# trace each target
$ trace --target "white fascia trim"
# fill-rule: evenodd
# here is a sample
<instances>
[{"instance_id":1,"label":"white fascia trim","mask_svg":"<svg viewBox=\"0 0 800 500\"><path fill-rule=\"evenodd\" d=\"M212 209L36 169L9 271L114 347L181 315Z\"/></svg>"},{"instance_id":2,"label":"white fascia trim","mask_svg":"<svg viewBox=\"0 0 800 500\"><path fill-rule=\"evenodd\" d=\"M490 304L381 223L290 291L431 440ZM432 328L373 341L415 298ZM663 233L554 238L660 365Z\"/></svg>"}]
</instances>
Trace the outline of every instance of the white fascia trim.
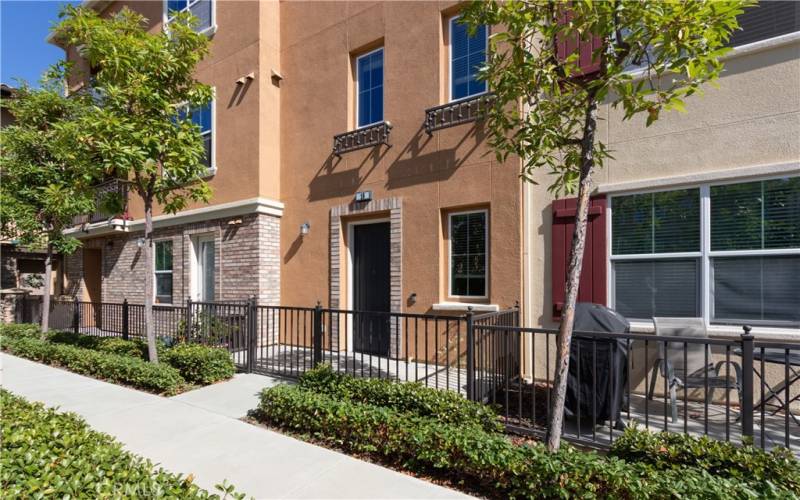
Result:
<instances>
[{"instance_id":1,"label":"white fascia trim","mask_svg":"<svg viewBox=\"0 0 800 500\"><path fill-rule=\"evenodd\" d=\"M761 177L800 174L800 162L788 162L776 164L760 165L749 167L701 172L685 175L625 182L600 184L597 188L597 194L607 194L631 191L650 190L665 187L675 187L683 185L690 185L730 180L736 180Z\"/></svg>"},{"instance_id":2,"label":"white fascia trim","mask_svg":"<svg viewBox=\"0 0 800 500\"><path fill-rule=\"evenodd\" d=\"M470 310L470 309L475 312L496 312L500 310L499 305L495 304L461 303L463 302L443 302L432 304L433 311L449 311L466 312Z\"/></svg>"},{"instance_id":3,"label":"white fascia trim","mask_svg":"<svg viewBox=\"0 0 800 500\"><path fill-rule=\"evenodd\" d=\"M745 56L795 43L800 41L800 31L789 33L771 38L735 47L729 52L720 58L723 61ZM640 68L627 73L632 77L633 81L637 81L646 77L648 72L646 68Z\"/></svg>"},{"instance_id":4,"label":"white fascia trim","mask_svg":"<svg viewBox=\"0 0 800 500\"><path fill-rule=\"evenodd\" d=\"M281 217L284 209L284 204L279 201L258 197L188 210L174 214L166 214L153 217L153 228L161 228L215 219L245 215L253 213ZM88 225L86 232L79 227L69 228L63 232L79 239L87 237L116 232L108 221L104 221ZM127 222L125 231L139 231L144 229L144 218Z\"/></svg>"}]
</instances>

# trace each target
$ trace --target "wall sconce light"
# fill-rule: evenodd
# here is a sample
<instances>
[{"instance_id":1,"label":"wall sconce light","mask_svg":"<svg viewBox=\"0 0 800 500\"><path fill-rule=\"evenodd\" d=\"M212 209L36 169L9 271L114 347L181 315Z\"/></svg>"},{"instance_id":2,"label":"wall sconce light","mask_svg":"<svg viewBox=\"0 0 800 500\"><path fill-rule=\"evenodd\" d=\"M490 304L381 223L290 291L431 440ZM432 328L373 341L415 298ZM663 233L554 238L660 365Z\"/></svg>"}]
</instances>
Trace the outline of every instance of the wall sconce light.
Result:
<instances>
[{"instance_id":1,"label":"wall sconce light","mask_svg":"<svg viewBox=\"0 0 800 500\"><path fill-rule=\"evenodd\" d=\"M359 203L362 202L368 202L372 200L372 191L360 191L356 193L355 197L355 201Z\"/></svg>"},{"instance_id":2,"label":"wall sconce light","mask_svg":"<svg viewBox=\"0 0 800 500\"><path fill-rule=\"evenodd\" d=\"M141 237L139 238L138 238L136 243L137 245L137 247L142 248L145 246L145 238Z\"/></svg>"},{"instance_id":3,"label":"wall sconce light","mask_svg":"<svg viewBox=\"0 0 800 500\"><path fill-rule=\"evenodd\" d=\"M300 227L300 234L301 236L305 236L309 233L310 229L310 223L308 222L304 222Z\"/></svg>"}]
</instances>

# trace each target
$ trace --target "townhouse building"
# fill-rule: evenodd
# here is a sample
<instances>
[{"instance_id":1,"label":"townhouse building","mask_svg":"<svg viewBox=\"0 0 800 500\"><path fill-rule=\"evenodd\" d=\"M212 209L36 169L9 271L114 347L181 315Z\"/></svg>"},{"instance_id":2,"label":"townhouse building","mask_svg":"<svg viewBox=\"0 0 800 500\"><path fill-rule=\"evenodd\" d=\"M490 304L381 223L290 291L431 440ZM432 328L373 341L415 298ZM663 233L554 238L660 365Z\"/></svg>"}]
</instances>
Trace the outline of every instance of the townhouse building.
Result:
<instances>
[{"instance_id":1,"label":"townhouse building","mask_svg":"<svg viewBox=\"0 0 800 500\"><path fill-rule=\"evenodd\" d=\"M211 55L198 67L198 79L215 87L216 98L209 108L192 114L206 137L212 201L172 215L156 216L156 268L144 269L141 256L143 214L140 201L131 195L126 214L91 214L72 230L84 246L65 260L68 293L94 301L142 301L145 273L154 273L158 304L241 299L254 295L264 304L312 305L318 301L332 308L402 312L492 311L519 303L527 326L554 326L561 308L574 202L551 197L547 171L538 173L538 184L521 182L519 158L498 163L486 143L480 111L492 94L475 76L475 68L484 58L491 26L469 36L457 20L461 3L446 1L402 2L257 2L214 0L88 1L84 4L108 16L125 5L147 16L151 31L162 30L172 10L192 10L211 39ZM800 9L796 2L764 2L744 14L718 87L686 100L687 114L669 113L647 129L641 117L624 123L620 111L604 105L599 133L615 157L597 172L580 299L609 305L633 320L635 328L651 332L653 315L700 317L720 333L739 333L741 322L758 323L767 333L796 334L800 319L800 54Z\"/></svg>"}]
</instances>

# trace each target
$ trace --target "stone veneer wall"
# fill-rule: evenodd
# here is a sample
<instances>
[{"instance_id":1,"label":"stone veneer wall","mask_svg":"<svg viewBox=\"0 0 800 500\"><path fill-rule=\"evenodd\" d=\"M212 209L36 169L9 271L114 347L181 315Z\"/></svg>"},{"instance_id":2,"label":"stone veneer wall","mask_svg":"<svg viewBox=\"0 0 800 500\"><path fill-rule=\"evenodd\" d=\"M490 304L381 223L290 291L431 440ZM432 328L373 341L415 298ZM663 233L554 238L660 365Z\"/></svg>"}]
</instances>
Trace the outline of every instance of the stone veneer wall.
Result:
<instances>
[{"instance_id":1,"label":"stone veneer wall","mask_svg":"<svg viewBox=\"0 0 800 500\"><path fill-rule=\"evenodd\" d=\"M183 305L189 297L190 275L191 270L189 264L192 254L192 237L214 234L216 255L215 282L215 300L242 300L254 295L258 298L260 304L276 305L280 303L280 253L279 244L280 218L271 215L261 214L246 215L154 229L155 240L171 239L173 243L173 305ZM145 271L143 250L137 246L137 240L143 236L143 231L128 233L120 233L84 240L83 248L100 248L102 253L102 301L107 302L120 302L126 298L133 303L144 303ZM66 257L67 295L82 297L82 249Z\"/></svg>"}]
</instances>

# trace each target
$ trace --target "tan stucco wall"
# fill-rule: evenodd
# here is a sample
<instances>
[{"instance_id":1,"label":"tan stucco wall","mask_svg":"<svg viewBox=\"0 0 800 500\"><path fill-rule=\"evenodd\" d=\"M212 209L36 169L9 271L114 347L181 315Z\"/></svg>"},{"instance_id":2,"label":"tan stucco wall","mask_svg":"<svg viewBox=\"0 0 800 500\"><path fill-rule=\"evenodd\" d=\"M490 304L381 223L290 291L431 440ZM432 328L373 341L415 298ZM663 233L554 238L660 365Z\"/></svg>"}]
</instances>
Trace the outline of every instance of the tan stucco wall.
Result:
<instances>
[{"instance_id":1,"label":"tan stucco wall","mask_svg":"<svg viewBox=\"0 0 800 500\"><path fill-rule=\"evenodd\" d=\"M682 177L716 171L733 171L757 166L800 161L800 41L756 53L733 56L726 61L724 75L718 80L719 88L706 86L704 95L686 98L687 113L671 112L662 114L661 119L646 129L643 115L623 123L621 109L615 110L606 105L600 109L599 135L610 148L615 159L595 172L595 185ZM537 175L539 186L529 186L532 203L529 225L531 249L530 295L525 299L530 311L527 323L532 326L555 326L550 320L551 302L550 248L551 196L546 190L548 183L546 172Z\"/></svg>"},{"instance_id":2,"label":"tan stucco wall","mask_svg":"<svg viewBox=\"0 0 800 500\"><path fill-rule=\"evenodd\" d=\"M270 68L279 69L277 12L278 2L227 1L215 1L217 31L211 37L210 54L198 66L196 77L202 82L213 86L216 92L214 134L216 175L207 179L213 191L212 199L209 205L228 203L260 196L274 200L279 199L279 153L278 149L279 125L279 90L270 80ZM163 2L159 1L121 1L112 3L103 11L103 15L112 13L126 5L150 19L151 32L161 30ZM136 194L130 196L129 213L135 219L143 218L143 206ZM242 85L235 81L253 72L256 78ZM199 208L206 204L190 204L187 209Z\"/></svg>"},{"instance_id":3,"label":"tan stucco wall","mask_svg":"<svg viewBox=\"0 0 800 500\"><path fill-rule=\"evenodd\" d=\"M519 160L498 164L492 155L485 155L484 131L475 122L436 132L429 138L422 127L425 109L443 103L443 56L442 12L453 8L454 2L286 2L281 4L281 61L284 80L281 84L281 195L286 208L282 222L282 299L285 304L327 304L330 274L328 261L330 208L350 203L356 191L372 190L374 201L393 197L402 198L402 309L417 312L429 311L432 304L446 300L442 240L443 210L479 206L490 208L490 296L487 302L507 307L520 297L520 227ZM331 154L333 136L353 128L352 57L365 49L377 47L382 42L384 49L384 118L392 123L391 146L355 151L337 158ZM298 227L308 220L311 232L302 239ZM416 305L406 303L410 293L417 293Z\"/></svg>"}]
</instances>

